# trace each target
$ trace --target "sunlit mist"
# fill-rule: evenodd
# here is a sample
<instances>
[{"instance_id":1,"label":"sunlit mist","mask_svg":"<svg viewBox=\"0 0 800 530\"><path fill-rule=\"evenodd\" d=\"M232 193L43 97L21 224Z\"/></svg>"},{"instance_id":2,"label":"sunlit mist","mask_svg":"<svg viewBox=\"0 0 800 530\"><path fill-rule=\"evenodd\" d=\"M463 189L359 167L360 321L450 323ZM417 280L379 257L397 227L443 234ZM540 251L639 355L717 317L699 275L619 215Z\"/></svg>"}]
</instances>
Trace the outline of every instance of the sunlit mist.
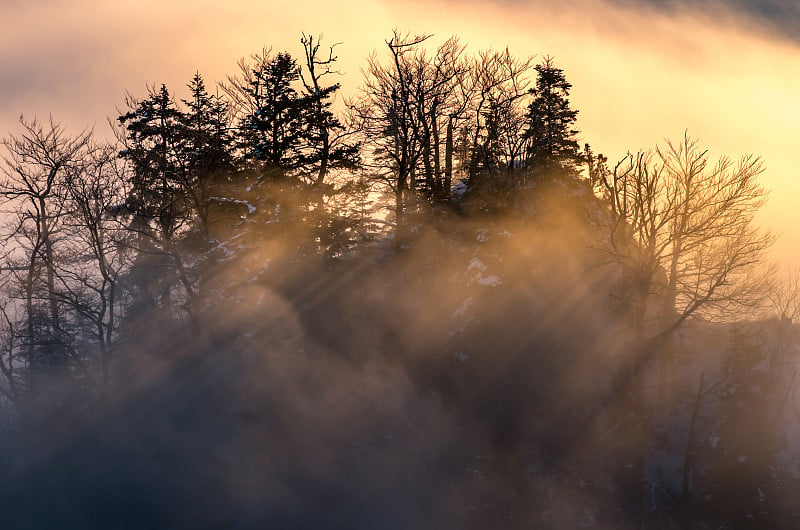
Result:
<instances>
[{"instance_id":1,"label":"sunlit mist","mask_svg":"<svg viewBox=\"0 0 800 530\"><path fill-rule=\"evenodd\" d=\"M0 479L0 526L9 528L466 529L623 529L800 528L797 501L800 490L800 233L796 225L800 112L800 13L791 1L519 0L300 1L10 1L3 2L0 41Z\"/></svg>"}]
</instances>

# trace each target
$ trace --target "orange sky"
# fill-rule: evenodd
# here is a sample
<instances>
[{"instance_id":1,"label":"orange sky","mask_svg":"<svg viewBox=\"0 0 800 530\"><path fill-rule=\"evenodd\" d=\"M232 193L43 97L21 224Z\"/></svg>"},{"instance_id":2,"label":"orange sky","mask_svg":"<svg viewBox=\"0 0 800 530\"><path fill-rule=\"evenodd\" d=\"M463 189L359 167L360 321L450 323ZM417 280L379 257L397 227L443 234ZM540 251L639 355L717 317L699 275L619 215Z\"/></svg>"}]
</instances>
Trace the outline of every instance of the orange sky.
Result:
<instances>
[{"instance_id":1,"label":"orange sky","mask_svg":"<svg viewBox=\"0 0 800 530\"><path fill-rule=\"evenodd\" d=\"M300 55L299 32L325 33L328 42L343 41L338 50L344 92L356 90L365 58L372 49L381 49L393 27L443 38L455 33L473 49L509 46L514 55L551 54L573 84L572 100L583 139L614 160L626 151L650 146L664 138L679 139L686 130L710 149L712 156L754 153L765 158L767 169L762 181L773 193L759 221L782 234L772 253L774 260L800 265L800 230L794 223L800 197L800 171L795 160L800 154L800 41L782 37L730 10L700 12L676 9L658 13L630 0L623 9L600 0L467 2L461 1L370 2L211 0L42 0L36 3L17 0L3 0L4 29L0 34L0 134L15 130L18 115L53 116L75 131L94 124L97 134L108 135L107 117L123 104L126 90L141 96L147 84L163 82L178 93L198 69L210 85L235 71L236 60L268 45Z\"/></svg>"}]
</instances>

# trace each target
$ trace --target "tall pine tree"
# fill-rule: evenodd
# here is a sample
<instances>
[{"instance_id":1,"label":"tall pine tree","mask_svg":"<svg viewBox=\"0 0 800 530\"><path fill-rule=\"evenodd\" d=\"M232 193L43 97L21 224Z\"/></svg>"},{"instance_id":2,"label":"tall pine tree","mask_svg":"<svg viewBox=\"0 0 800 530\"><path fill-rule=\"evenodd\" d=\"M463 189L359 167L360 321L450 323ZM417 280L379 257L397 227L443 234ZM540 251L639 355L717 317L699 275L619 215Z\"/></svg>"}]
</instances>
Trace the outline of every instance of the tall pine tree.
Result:
<instances>
[{"instance_id":1,"label":"tall pine tree","mask_svg":"<svg viewBox=\"0 0 800 530\"><path fill-rule=\"evenodd\" d=\"M306 130L304 123L303 110L306 104L306 98L299 95L293 85L300 79L300 69L295 60L287 53L279 53L274 57L256 65L253 69L249 85L244 88L251 102L252 112L243 117L239 131L240 146L244 152L245 157L261 162L262 177L273 182L282 181L301 165L301 158L299 154Z\"/></svg>"},{"instance_id":2,"label":"tall pine tree","mask_svg":"<svg viewBox=\"0 0 800 530\"><path fill-rule=\"evenodd\" d=\"M188 177L185 157L186 149L186 136L184 132L185 115L178 107L166 86L162 84L160 89L150 89L148 98L139 101L129 97L128 104L131 110L118 118L124 129L120 136L125 148L118 155L127 161L132 169L126 208L130 218L128 225L130 235L128 243L139 252L134 268L134 277L143 309L159 301L164 309L171 310L174 282L179 281L190 299L194 297L195 289L182 252L181 241L192 230L195 213L192 202L186 192Z\"/></svg>"},{"instance_id":3,"label":"tall pine tree","mask_svg":"<svg viewBox=\"0 0 800 530\"><path fill-rule=\"evenodd\" d=\"M159 89L151 89L147 98L139 101L129 97L128 104L131 110L117 119L124 128L123 139L124 147L119 156L128 161L132 169L128 210L141 217L144 224L149 225L151 221L156 225L149 227L171 237L179 227L185 215L185 205L181 198L182 184L185 180L183 165L178 157L183 139L181 132L181 124L185 119L166 86L162 84Z\"/></svg>"},{"instance_id":4,"label":"tall pine tree","mask_svg":"<svg viewBox=\"0 0 800 530\"><path fill-rule=\"evenodd\" d=\"M220 197L224 196L234 170L234 160L232 152L233 139L230 132L229 115L229 106L222 98L208 94L201 75L197 72L188 86L191 98L182 100L187 110L182 114L180 133L183 137L181 156L185 170L185 192L197 217L198 231L206 241L209 236L210 209L216 204L220 205Z\"/></svg>"},{"instance_id":5,"label":"tall pine tree","mask_svg":"<svg viewBox=\"0 0 800 530\"><path fill-rule=\"evenodd\" d=\"M579 145L576 139L579 130L574 128L578 111L570 108L568 96L572 85L566 80L563 70L554 65L552 58L548 56L543 62L535 67L537 74L536 87L530 90L533 100L528 109L528 127L526 135L528 140L528 165L537 175L551 172L562 173L573 173L582 159Z\"/></svg>"}]
</instances>

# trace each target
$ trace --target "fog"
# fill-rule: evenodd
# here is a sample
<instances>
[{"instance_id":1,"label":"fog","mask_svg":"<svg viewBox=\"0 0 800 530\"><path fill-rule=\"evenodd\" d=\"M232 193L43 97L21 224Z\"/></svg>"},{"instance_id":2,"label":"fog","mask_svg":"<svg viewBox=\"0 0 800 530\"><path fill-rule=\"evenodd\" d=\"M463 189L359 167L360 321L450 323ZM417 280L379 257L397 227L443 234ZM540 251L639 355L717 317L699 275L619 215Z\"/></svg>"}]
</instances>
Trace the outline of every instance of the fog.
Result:
<instances>
[{"instance_id":1,"label":"fog","mask_svg":"<svg viewBox=\"0 0 800 530\"><path fill-rule=\"evenodd\" d=\"M47 396L23 410L17 436L6 434L2 440L5 459L1 491L4 517L16 528L107 527L361 528L458 527L478 528L501 521L513 528L550 516L554 527L573 527L572 515L553 505L618 505L620 492L603 492L587 485L595 479L572 467L594 450L585 443L597 435L589 411L611 381L616 324L609 318L586 324L603 295L578 251L580 239L561 218L556 229L516 222L467 222L450 218L420 233L416 243L399 256L380 252L372 259L335 264L283 262L277 249L251 248L253 255L217 271L208 292L217 293L193 323L147 314L129 326L109 401L97 404L57 378L49 381ZM247 272L242 264L264 263L263 271ZM503 276L500 284L479 281L491 275Z\"/></svg>"},{"instance_id":2,"label":"fog","mask_svg":"<svg viewBox=\"0 0 800 530\"><path fill-rule=\"evenodd\" d=\"M699 320L688 326L673 401L650 429L639 423L627 369L632 355L640 355L615 287L619 275L603 256L585 210L597 205L582 182L566 187L559 182L528 197L528 215L459 216L450 214L415 220L415 235L400 253L379 243L333 262L296 253L297 239L243 241L234 258L208 273L203 308L193 317L151 309L126 323L110 394L98 402L75 374L52 374L38 384L48 391L24 401L1 435L0 506L8 528L531 528L671 528L685 517L735 523L747 516L754 486L768 490L771 527L782 527L793 515L791 491L764 486L758 477L767 466L753 461L729 471L742 489L713 491L720 506L678 506L684 447L699 374L704 373L709 386L725 377L727 331ZM747 445L746 455L775 455L774 439L767 428L746 436L718 431L727 415L722 392L703 402L698 448L716 437ZM711 458L695 470L695 492L702 492L707 475L720 480ZM755 398L742 398L737 422L758 411ZM647 356L640 362L645 372L657 368ZM741 393L750 379L737 379ZM654 377L645 394L654 397Z\"/></svg>"},{"instance_id":3,"label":"fog","mask_svg":"<svg viewBox=\"0 0 800 530\"><path fill-rule=\"evenodd\" d=\"M177 251L171 255L169 236L137 248L134 234L114 240L122 313L107 326L114 343L108 385L92 380L105 369L93 343L69 361L43 369L25 354L37 325L43 350L49 345L46 303L69 305L75 328L85 335L95 308L55 296L45 283L49 258L32 257L28 282L40 289L35 308L0 323L2 352L22 390L0 387L0 519L8 528L608 528L795 528L800 472L795 315L769 306L774 269L757 269L763 297L724 315L699 310L672 327L681 305L666 294L667 262L656 263L642 288L636 245L614 255L614 244L630 245L629 218L615 219L626 235L616 234L609 200L576 165L559 177L517 173L513 157L507 173L483 174L438 202L423 205L424 184L411 182L401 232L390 214L367 220L365 200L388 205L396 198L379 188L359 189L371 175L354 178L348 211L303 193L285 195L295 176L267 190L272 169L243 157L231 181L243 185L204 199L221 218L201 223L189 206ZM756 223L784 233L768 258L794 261L798 236L790 230L794 201L792 147L797 132L798 50L791 7L776 1L763 10L752 4L587 2L540 2L363 4L349 10L327 4L158 6L153 2L74 7L57 1L6 5L15 23L3 38L0 125L11 131L18 115L47 115L76 132L94 123L98 139L112 108L151 83L166 82L175 98L198 68L211 86L234 69L235 60L269 45L297 53L301 22L321 27L338 46L343 88L334 109L357 91L368 50L383 54L392 26L436 34L430 43L456 33L470 51L508 46L515 57L553 55L575 86L570 102L579 110L580 140L615 161L666 136L698 136L711 153L762 155L767 163L763 184L774 191ZM53 237L70 287L86 279L67 270L83 252L62 224ZM696 254L679 265L706 274L721 249L702 237ZM717 227L728 239L759 249L769 234L740 225ZM24 302L22 267L8 262L8 309ZM16 242L40 252L41 225L21 216ZM482 197L477 181L520 178L497 196ZM102 204L102 223L125 215L126 204ZM720 294L739 280L738 269L720 279ZM179 281L181 266L196 282L193 294ZM136 232L133 221L122 220L112 230ZM758 211L761 191L743 211ZM198 244L199 225L211 232Z\"/></svg>"}]
</instances>

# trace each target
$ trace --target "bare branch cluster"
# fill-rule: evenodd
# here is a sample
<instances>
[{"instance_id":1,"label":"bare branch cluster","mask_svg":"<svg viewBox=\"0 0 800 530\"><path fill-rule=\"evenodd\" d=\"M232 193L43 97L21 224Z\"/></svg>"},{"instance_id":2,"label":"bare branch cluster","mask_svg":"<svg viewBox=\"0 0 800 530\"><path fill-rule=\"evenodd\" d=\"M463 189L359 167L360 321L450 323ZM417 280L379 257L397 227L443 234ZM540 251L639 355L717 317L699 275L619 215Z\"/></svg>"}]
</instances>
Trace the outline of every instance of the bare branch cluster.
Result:
<instances>
[{"instance_id":1,"label":"bare branch cluster","mask_svg":"<svg viewBox=\"0 0 800 530\"><path fill-rule=\"evenodd\" d=\"M669 142L652 150L626 155L612 170L604 169L598 182L599 193L607 200L607 250L611 258L622 266L639 298L657 295L665 297L676 319L669 326L679 324L695 313L723 315L732 310L759 305L765 294L763 279L754 272L774 238L772 234L758 230L753 218L766 199L766 190L757 182L764 165L758 157L746 156L735 162L724 157L712 163L696 141L687 135L678 143Z\"/></svg>"}]
</instances>

